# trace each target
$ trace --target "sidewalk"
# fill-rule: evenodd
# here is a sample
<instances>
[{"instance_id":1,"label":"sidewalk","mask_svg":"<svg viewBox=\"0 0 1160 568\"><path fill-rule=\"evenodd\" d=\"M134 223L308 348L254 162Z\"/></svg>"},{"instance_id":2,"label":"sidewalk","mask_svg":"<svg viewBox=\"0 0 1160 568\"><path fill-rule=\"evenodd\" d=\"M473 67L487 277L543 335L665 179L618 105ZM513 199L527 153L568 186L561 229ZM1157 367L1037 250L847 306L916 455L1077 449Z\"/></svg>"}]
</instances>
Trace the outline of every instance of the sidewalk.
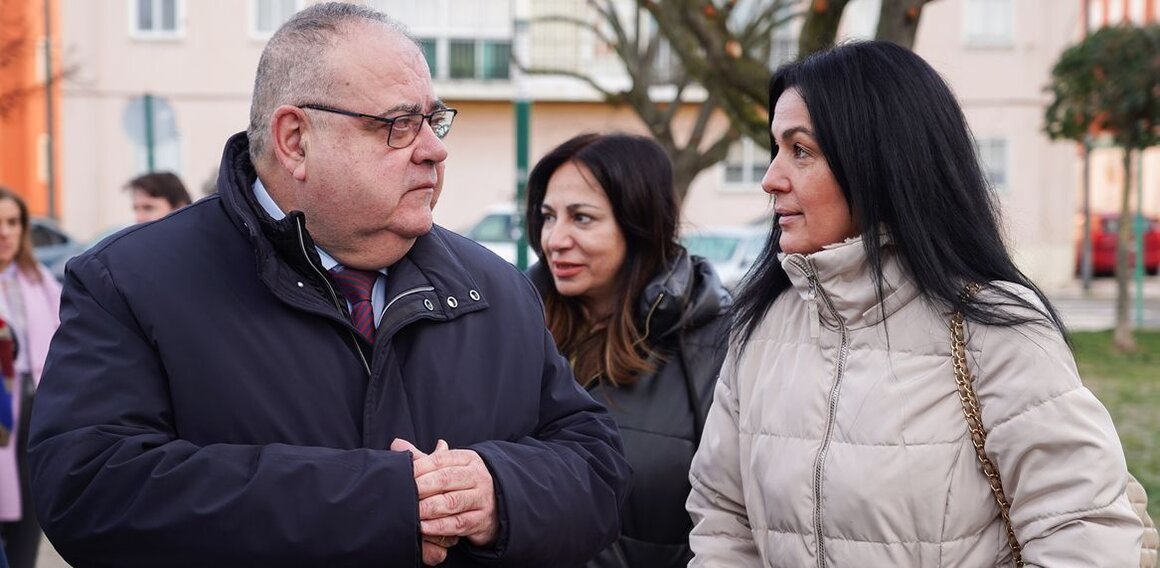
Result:
<instances>
[{"instance_id":1,"label":"sidewalk","mask_svg":"<svg viewBox=\"0 0 1160 568\"><path fill-rule=\"evenodd\" d=\"M1069 330L1074 331L1087 331L1108 330L1114 328L1115 314L1116 283L1114 277L1094 278L1090 292L1085 293L1078 279L1072 281L1066 286L1055 289L1045 289L1044 291L1055 305ZM1136 325L1136 290L1134 282L1129 282L1129 318L1136 329L1160 329L1160 276L1146 276L1144 280L1143 303L1143 321L1141 325Z\"/></svg>"}]
</instances>

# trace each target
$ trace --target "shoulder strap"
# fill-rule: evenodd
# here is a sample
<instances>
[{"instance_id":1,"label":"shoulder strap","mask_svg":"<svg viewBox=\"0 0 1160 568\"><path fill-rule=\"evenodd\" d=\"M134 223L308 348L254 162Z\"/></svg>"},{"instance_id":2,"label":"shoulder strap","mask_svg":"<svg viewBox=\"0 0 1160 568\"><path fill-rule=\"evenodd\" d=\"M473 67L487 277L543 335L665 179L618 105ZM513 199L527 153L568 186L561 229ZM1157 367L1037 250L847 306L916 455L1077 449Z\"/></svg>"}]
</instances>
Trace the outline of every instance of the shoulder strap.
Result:
<instances>
[{"instance_id":1,"label":"shoulder strap","mask_svg":"<svg viewBox=\"0 0 1160 568\"><path fill-rule=\"evenodd\" d=\"M978 460L987 479L1005 525L1009 543L1015 565L1020 567L1024 566L1021 554L1021 547L1017 540L1010 518L1010 509L1008 501L1004 493L999 472L985 452L987 432L981 419L981 410L973 384L973 379L966 361L965 336L964 332L965 318L961 311L956 311L951 318L952 360L956 381L965 419ZM972 294L976 290L968 287L967 294Z\"/></svg>"}]
</instances>

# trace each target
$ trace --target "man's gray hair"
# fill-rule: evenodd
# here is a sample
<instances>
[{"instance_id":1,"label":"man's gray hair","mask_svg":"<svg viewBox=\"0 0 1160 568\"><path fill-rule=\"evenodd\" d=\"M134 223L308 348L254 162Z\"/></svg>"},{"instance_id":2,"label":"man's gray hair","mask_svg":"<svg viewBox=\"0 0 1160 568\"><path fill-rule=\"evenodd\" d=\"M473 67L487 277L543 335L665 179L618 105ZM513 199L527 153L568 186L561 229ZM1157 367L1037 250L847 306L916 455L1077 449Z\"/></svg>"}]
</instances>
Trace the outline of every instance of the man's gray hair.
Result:
<instances>
[{"instance_id":1,"label":"man's gray hair","mask_svg":"<svg viewBox=\"0 0 1160 568\"><path fill-rule=\"evenodd\" d=\"M370 23L384 26L401 37L419 45L402 24L380 12L368 7L342 2L326 2L308 7L296 14L277 30L264 49L258 64L251 105L249 125L247 131L250 159L256 164L269 143L271 113L281 105L318 102L331 91L333 78L328 68L328 51L358 23ZM383 54L385 60L393 54Z\"/></svg>"}]
</instances>

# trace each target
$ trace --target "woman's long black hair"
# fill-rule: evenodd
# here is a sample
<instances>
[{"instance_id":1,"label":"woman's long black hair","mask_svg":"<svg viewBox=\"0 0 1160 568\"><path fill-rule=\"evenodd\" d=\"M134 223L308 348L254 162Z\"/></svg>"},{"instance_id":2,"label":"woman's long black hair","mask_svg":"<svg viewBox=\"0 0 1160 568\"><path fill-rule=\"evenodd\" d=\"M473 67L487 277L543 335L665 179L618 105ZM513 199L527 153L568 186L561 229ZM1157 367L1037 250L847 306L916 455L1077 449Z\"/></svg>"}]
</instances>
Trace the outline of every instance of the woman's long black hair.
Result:
<instances>
[{"instance_id":1,"label":"woman's long black hair","mask_svg":"<svg viewBox=\"0 0 1160 568\"><path fill-rule=\"evenodd\" d=\"M1045 320L1066 335L1060 318L1043 293L1016 267L1002 239L997 203L977 161L972 135L960 107L947 84L930 65L909 50L885 41L847 43L777 69L769 86L769 120L780 96L789 89L797 89L807 106L817 140L857 222L878 293L882 300L881 227L886 229L902 263L923 297L949 310L961 310L969 321L1004 326ZM780 231L776 222L762 254L741 288L735 303L734 334L743 342L748 339L778 296L791 285L778 259ZM1007 288L991 287L1002 299L988 303L963 296L964 284L1008 281L1031 289L1045 307L1041 308ZM1042 317L1030 317L1014 307L1030 308Z\"/></svg>"}]
</instances>

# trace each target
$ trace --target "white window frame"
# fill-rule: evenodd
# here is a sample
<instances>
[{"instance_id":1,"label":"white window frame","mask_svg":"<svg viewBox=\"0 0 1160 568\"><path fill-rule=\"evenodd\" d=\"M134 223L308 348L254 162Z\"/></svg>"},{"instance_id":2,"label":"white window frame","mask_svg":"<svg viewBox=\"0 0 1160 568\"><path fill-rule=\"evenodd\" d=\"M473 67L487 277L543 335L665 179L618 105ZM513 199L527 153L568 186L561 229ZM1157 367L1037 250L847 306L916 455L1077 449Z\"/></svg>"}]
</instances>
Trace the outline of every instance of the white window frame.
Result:
<instances>
[{"instance_id":1,"label":"white window frame","mask_svg":"<svg viewBox=\"0 0 1160 568\"><path fill-rule=\"evenodd\" d=\"M186 9L185 0L171 0L174 4L174 23L176 27L172 30L161 30L157 29L143 30L138 27L138 0L126 0L127 4L128 26L130 38L141 40L154 40L163 41L183 39L185 35L185 29ZM156 5L169 0L149 0Z\"/></svg>"},{"instance_id":2,"label":"white window frame","mask_svg":"<svg viewBox=\"0 0 1160 568\"><path fill-rule=\"evenodd\" d=\"M975 148L976 156L989 187L995 192L1001 194L1006 194L1010 192L1011 176L1011 144L1009 138L1002 136L986 136L975 139ZM1001 183L994 180L991 171L1001 171L1002 177ZM992 163L991 159L997 156L1002 161L1001 165ZM986 145L987 152L983 152Z\"/></svg>"},{"instance_id":3,"label":"white window frame","mask_svg":"<svg viewBox=\"0 0 1160 568\"><path fill-rule=\"evenodd\" d=\"M273 29L269 30L258 30L258 24L259 4L264 1L269 2L274 0L248 0L248 34L252 39L263 40L268 40L278 28L288 20L293 14L289 16L281 22ZM294 13L296 13L304 8L304 0L294 0Z\"/></svg>"},{"instance_id":4,"label":"white window frame","mask_svg":"<svg viewBox=\"0 0 1160 568\"><path fill-rule=\"evenodd\" d=\"M963 42L967 48L1010 48L1014 46L1015 38L1016 19L1015 0L963 0L962 32ZM976 27L980 20L975 17L976 10L986 10L998 7L1006 11L1006 26L1004 30L997 32L990 28L984 30ZM992 9L983 20L990 23L995 21Z\"/></svg>"},{"instance_id":5,"label":"white window frame","mask_svg":"<svg viewBox=\"0 0 1160 568\"><path fill-rule=\"evenodd\" d=\"M730 181L727 176L727 169L729 165L728 156L720 162L721 191L728 193L742 193L761 192L760 183L769 164L769 152L747 137L743 137L736 144L741 145L741 154L742 179L737 181ZM759 163L764 166L761 176L751 180L751 176L755 173L755 168Z\"/></svg>"},{"instance_id":6,"label":"white window frame","mask_svg":"<svg viewBox=\"0 0 1160 568\"><path fill-rule=\"evenodd\" d=\"M484 51L482 47L483 42L507 42L511 51L516 49L514 31L510 24L502 29L487 27L478 28L465 25L452 25L452 11L459 6L458 2L471 1L475 0L418 0L431 3L426 9L433 11L433 21L415 22L403 21L415 37L433 42L435 59L433 63L434 71L432 79L438 82L511 82L513 74L509 65L509 76L505 78L483 79L482 75ZM474 42L473 77L453 78L450 74L450 41ZM371 0L370 4L380 9L387 6L381 1Z\"/></svg>"}]
</instances>

